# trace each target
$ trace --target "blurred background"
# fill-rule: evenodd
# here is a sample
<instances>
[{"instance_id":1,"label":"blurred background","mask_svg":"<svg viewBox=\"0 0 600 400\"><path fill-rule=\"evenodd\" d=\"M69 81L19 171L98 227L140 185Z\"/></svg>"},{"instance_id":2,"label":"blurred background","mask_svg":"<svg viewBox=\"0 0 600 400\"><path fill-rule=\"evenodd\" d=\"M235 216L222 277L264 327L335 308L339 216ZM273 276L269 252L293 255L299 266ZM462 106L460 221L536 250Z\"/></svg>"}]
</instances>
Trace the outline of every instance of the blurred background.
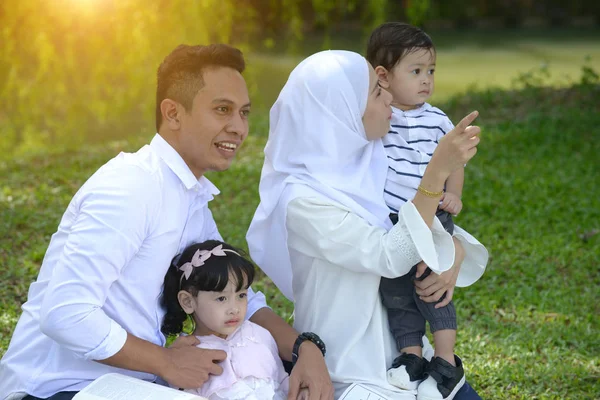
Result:
<instances>
[{"instance_id":1,"label":"blurred background","mask_svg":"<svg viewBox=\"0 0 600 400\"><path fill-rule=\"evenodd\" d=\"M255 105L266 108L271 105L294 65L303 57L321 49L342 48L364 53L366 40L372 28L385 21L400 20L422 26L430 33L438 49L437 89L433 102L473 88L506 87L543 80L546 84L566 86L579 79L583 66L600 66L600 2L589 0L408 0L103 0L3 0L0 5L0 147L3 156L34 151L50 146L76 146L85 142L119 138L153 130L152 112L154 105L155 75L158 64L178 44L225 42L244 48L248 63L247 78Z\"/></svg>"},{"instance_id":2,"label":"blurred background","mask_svg":"<svg viewBox=\"0 0 600 400\"><path fill-rule=\"evenodd\" d=\"M237 246L246 247L245 234L259 200L257 191L268 129L268 111L292 69L301 59L321 49L348 49L364 53L370 31L384 21L406 21L423 27L432 37L437 49L436 87L432 102L456 122L474 108L481 112L477 121L483 131L478 153L465 170L464 210L455 220L488 247L491 256L485 275L474 286L454 292L459 320L457 352L465 362L468 380L485 399L600 399L600 205L600 0L23 0L0 0L0 357L6 350L31 282L35 280L49 242L71 198L88 177L120 151L135 151L154 136L156 69L164 57L179 44L230 43L243 49L247 63L246 76L253 104L249 135L228 172L207 174L222 192L210 205L224 239ZM272 308L291 322L293 307L261 273L253 286L265 293Z\"/></svg>"}]
</instances>

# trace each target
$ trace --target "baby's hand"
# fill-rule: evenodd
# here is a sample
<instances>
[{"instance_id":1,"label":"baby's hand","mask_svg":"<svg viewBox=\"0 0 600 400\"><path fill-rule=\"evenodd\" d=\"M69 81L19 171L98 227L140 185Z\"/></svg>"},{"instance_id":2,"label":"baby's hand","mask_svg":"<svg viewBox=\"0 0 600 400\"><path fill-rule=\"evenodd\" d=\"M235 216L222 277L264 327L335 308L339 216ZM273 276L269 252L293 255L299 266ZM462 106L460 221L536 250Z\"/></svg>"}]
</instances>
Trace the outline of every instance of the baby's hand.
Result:
<instances>
[{"instance_id":1,"label":"baby's hand","mask_svg":"<svg viewBox=\"0 0 600 400\"><path fill-rule=\"evenodd\" d=\"M461 212L462 208L462 202L460 198L456 194L448 192L444 192L444 194L442 195L440 208L445 211L455 216Z\"/></svg>"}]
</instances>

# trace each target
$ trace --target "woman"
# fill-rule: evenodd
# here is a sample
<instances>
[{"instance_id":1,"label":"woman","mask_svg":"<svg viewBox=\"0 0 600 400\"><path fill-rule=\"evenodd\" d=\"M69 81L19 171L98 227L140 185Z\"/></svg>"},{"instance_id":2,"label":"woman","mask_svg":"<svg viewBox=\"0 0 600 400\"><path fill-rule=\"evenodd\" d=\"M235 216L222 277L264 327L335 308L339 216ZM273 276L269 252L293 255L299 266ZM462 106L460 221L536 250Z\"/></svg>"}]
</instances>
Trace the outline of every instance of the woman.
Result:
<instances>
[{"instance_id":1,"label":"woman","mask_svg":"<svg viewBox=\"0 0 600 400\"><path fill-rule=\"evenodd\" d=\"M248 232L247 239L252 257L287 297L295 302L295 326L298 330L316 332L327 345L326 360L338 398L351 383L359 383L391 399L414 399L414 392L400 390L387 383L386 372L397 355L378 290L381 277L393 278L404 275L420 260L436 273L449 272L443 276L433 274L436 288L452 288L458 277L462 284L469 284L481 277L487 260L485 249L472 237L458 228L457 232L466 256L461 268L455 267L455 243L434 216L440 199L419 193L399 211L399 223L392 227L383 197L387 161L380 138L388 132L391 113L389 93L379 88L373 68L359 54L343 51L326 51L311 56L298 65L291 74L270 114L271 125L259 190L261 201ZM466 128L475 117L474 113L462 121L440 143L421 182L425 193L440 192L448 175L473 157L476 151L478 128Z\"/></svg>"}]
</instances>

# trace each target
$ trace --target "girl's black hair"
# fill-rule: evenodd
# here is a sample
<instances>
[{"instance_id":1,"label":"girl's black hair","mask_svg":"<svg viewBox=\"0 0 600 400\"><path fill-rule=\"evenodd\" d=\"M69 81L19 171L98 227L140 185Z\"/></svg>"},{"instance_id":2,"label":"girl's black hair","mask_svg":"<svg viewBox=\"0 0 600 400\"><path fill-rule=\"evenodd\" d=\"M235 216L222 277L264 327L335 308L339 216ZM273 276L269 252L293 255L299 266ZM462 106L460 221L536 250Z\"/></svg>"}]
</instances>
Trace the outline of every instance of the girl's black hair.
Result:
<instances>
[{"instance_id":1,"label":"girl's black hair","mask_svg":"<svg viewBox=\"0 0 600 400\"><path fill-rule=\"evenodd\" d=\"M187 315L180 305L178 299L179 290L184 290L195 296L200 291L223 291L227 285L231 273L235 278L237 285L236 290L239 291L243 288L247 289L253 283L255 272L254 265L245 257L245 253L223 242L215 240L210 240L190 245L179 255L174 258L165 276L163 290L160 302L166 311L161 330L165 335L178 334L182 332L183 324L186 319ZM190 277L186 279L180 267L191 260L195 253L199 250L212 250L220 244L224 250L231 250L237 252L226 251L224 256L210 256L202 266L193 268Z\"/></svg>"},{"instance_id":2,"label":"girl's black hair","mask_svg":"<svg viewBox=\"0 0 600 400\"><path fill-rule=\"evenodd\" d=\"M376 28L372 33L368 41L366 59L370 62L373 67L382 66L389 71L406 55L421 49L431 50L435 50L433 42L429 35L419 28L405 23L397 22L387 22Z\"/></svg>"}]
</instances>

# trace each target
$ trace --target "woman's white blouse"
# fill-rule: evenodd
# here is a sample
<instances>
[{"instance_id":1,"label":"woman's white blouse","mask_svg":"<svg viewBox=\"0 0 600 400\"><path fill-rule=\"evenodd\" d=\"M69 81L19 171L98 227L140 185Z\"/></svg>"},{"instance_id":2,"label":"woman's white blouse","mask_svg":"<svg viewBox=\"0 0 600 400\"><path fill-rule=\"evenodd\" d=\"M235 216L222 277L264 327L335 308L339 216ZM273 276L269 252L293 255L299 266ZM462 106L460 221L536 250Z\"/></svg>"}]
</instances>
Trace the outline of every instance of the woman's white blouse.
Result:
<instances>
[{"instance_id":1,"label":"woman's white blouse","mask_svg":"<svg viewBox=\"0 0 600 400\"><path fill-rule=\"evenodd\" d=\"M362 383L393 399L414 399L414 392L400 390L387 383L386 371L398 354L388 326L387 315L379 297L379 285L381 277L395 278L404 275L417 263L423 259L434 272L440 273L449 269L454 261L454 245L451 237L435 217L431 230L424 222L412 202L407 202L399 211L399 222L389 231L371 225L345 207L323 198L296 198L288 204L287 215L288 246L293 272L293 293L295 301L295 328L300 332L311 331L320 335L327 347L326 360L338 398L350 383ZM467 233L460 229L460 238L468 255L463 263L460 273L460 283L473 283L483 274L487 260L487 252L483 246ZM425 356L431 355L432 350L425 338Z\"/></svg>"}]
</instances>

